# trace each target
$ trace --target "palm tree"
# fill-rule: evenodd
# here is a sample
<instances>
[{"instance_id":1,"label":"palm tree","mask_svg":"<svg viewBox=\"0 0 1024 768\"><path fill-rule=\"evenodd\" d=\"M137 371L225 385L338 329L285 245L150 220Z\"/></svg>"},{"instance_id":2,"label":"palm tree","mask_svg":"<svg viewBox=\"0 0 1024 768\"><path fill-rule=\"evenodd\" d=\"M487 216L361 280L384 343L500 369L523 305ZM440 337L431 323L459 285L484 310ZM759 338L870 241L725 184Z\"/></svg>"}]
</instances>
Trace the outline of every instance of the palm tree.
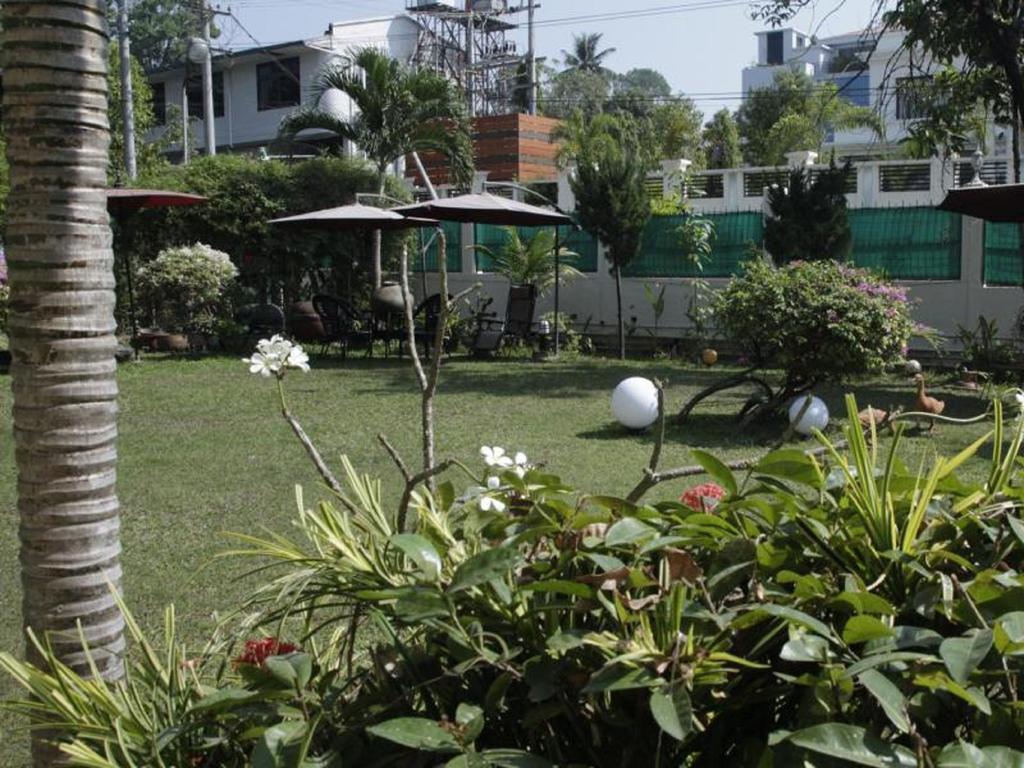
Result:
<instances>
[{"instance_id":1,"label":"palm tree","mask_svg":"<svg viewBox=\"0 0 1024 768\"><path fill-rule=\"evenodd\" d=\"M609 71L603 66L603 62L606 57L615 52L616 48L609 48L602 50L598 50L603 35L599 33L586 33L573 36L573 52L563 51L565 59L565 64L568 68L600 74L605 74Z\"/></svg>"},{"instance_id":2,"label":"palm tree","mask_svg":"<svg viewBox=\"0 0 1024 768\"><path fill-rule=\"evenodd\" d=\"M517 227L503 227L506 238L501 248L494 250L485 245L474 245L475 249L491 257L494 263L494 271L508 278L513 285L533 285L539 295L544 293L555 284L555 239L552 230L542 229L526 240L521 236ZM560 263L558 277L560 285L582 275L571 263L579 255L560 245L558 253Z\"/></svg>"},{"instance_id":3,"label":"palm tree","mask_svg":"<svg viewBox=\"0 0 1024 768\"><path fill-rule=\"evenodd\" d=\"M59 659L84 676L92 674L76 628L79 624L99 673L109 680L123 675L124 622L110 588L120 588L119 506L115 493L116 407L113 261L105 195L109 137L107 113L107 39L104 0L6 0L2 4L4 67L3 117L11 179L5 242L11 293L10 336L14 439L18 479L24 626L49 639ZM36 765L52 765L53 749L37 739L34 748ZM29 645L29 661L42 661Z\"/></svg>"},{"instance_id":4,"label":"palm tree","mask_svg":"<svg viewBox=\"0 0 1024 768\"><path fill-rule=\"evenodd\" d=\"M351 59L332 62L319 74L313 93L312 104L293 113L282 121L279 134L290 139L301 131L313 129L326 130L350 141L361 149L377 168L380 194L384 192L386 171L391 163L413 151L434 151L443 154L452 165L452 175L456 180L467 181L472 172L472 147L463 96L451 82L436 72L410 70L377 49L367 48L356 52ZM351 121L317 106L324 93L331 90L341 91L351 99L358 113ZM375 288L381 285L381 235L378 230L374 235L373 278Z\"/></svg>"}]
</instances>

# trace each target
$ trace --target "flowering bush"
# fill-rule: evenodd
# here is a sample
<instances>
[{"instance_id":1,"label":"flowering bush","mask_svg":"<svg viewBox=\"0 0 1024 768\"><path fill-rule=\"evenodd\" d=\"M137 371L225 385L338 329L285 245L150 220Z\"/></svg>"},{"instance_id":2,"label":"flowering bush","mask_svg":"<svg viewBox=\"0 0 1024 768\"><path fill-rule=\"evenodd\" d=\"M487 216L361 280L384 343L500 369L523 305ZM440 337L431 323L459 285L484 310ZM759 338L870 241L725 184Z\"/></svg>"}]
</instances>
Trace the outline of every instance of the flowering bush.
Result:
<instances>
[{"instance_id":1,"label":"flowering bush","mask_svg":"<svg viewBox=\"0 0 1024 768\"><path fill-rule=\"evenodd\" d=\"M237 275L237 270L226 253L200 243L190 246L170 248L163 251L151 262L138 270L138 285L141 296L153 307L156 321L166 330L177 332L208 332L215 321L226 288Z\"/></svg>"},{"instance_id":2,"label":"flowering bush","mask_svg":"<svg viewBox=\"0 0 1024 768\"><path fill-rule=\"evenodd\" d=\"M781 367L795 390L809 383L878 371L903 359L909 339L917 330L911 316L912 303L903 289L870 272L830 261L794 262L778 269L762 261L747 261L744 272L716 297L715 314L720 329L741 347L755 363Z\"/></svg>"},{"instance_id":3,"label":"flowering bush","mask_svg":"<svg viewBox=\"0 0 1024 768\"><path fill-rule=\"evenodd\" d=\"M724 489L716 483L704 483L688 489L680 496L680 501L689 508L699 512L707 512L714 509L726 494Z\"/></svg>"}]
</instances>

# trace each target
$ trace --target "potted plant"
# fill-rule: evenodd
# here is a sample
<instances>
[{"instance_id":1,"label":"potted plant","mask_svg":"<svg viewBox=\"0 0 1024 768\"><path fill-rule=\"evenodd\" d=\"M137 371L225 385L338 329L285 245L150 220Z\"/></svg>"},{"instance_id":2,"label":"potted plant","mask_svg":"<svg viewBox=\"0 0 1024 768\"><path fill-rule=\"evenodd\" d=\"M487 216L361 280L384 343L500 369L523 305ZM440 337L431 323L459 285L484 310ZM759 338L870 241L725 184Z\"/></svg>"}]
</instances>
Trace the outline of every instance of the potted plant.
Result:
<instances>
[{"instance_id":1,"label":"potted plant","mask_svg":"<svg viewBox=\"0 0 1024 768\"><path fill-rule=\"evenodd\" d=\"M534 285L538 296L543 294L555 284L555 240L553 232L548 229L540 230L530 238L523 238L516 227L502 227L507 236L502 246L497 251L484 245L474 245L475 249L488 255L493 261L495 272L508 278L512 286ZM560 262L558 278L562 284L582 275L571 263L579 256L564 247L559 247L558 256Z\"/></svg>"},{"instance_id":2,"label":"potted plant","mask_svg":"<svg viewBox=\"0 0 1024 768\"><path fill-rule=\"evenodd\" d=\"M154 260L140 268L137 280L140 294L151 308L153 323L167 333L155 336L155 346L164 351L184 351L190 347L202 349L207 347L206 340L213 330L218 316L223 309L225 291L238 272L227 254L202 243L192 245L168 248L160 252Z\"/></svg>"}]
</instances>

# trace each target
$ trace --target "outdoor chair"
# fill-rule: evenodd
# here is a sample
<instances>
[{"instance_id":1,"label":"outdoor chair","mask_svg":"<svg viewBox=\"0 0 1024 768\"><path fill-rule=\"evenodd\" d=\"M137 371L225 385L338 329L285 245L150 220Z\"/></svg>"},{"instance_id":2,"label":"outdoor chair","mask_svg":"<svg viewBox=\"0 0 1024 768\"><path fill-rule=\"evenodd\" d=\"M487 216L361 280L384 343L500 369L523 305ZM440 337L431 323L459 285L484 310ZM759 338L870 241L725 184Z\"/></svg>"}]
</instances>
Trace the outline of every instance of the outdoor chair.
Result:
<instances>
[{"instance_id":1,"label":"outdoor chair","mask_svg":"<svg viewBox=\"0 0 1024 768\"><path fill-rule=\"evenodd\" d=\"M366 344L368 349L372 349L372 335L364 318L348 304L339 298L325 294L318 294L312 298L313 306L322 323L324 330L323 350L325 351L331 344L338 344L341 350L342 358L346 360L348 349L355 343Z\"/></svg>"},{"instance_id":2,"label":"outdoor chair","mask_svg":"<svg viewBox=\"0 0 1024 768\"><path fill-rule=\"evenodd\" d=\"M439 293L435 293L422 300L414 310L414 317L417 321L414 334L416 343L423 345L426 355L430 355L435 338L441 310L441 297ZM447 328L443 338L443 350L445 354L450 354L455 342L455 337ZM448 294L449 301L453 298L451 294Z\"/></svg>"},{"instance_id":3,"label":"outdoor chair","mask_svg":"<svg viewBox=\"0 0 1024 768\"><path fill-rule=\"evenodd\" d=\"M542 338L539 327L533 320L537 298L536 288L532 285L510 286L506 309L505 318L500 320L492 315L484 314L477 315L477 331L473 344L473 353L479 356L497 352L510 342L532 343Z\"/></svg>"}]
</instances>

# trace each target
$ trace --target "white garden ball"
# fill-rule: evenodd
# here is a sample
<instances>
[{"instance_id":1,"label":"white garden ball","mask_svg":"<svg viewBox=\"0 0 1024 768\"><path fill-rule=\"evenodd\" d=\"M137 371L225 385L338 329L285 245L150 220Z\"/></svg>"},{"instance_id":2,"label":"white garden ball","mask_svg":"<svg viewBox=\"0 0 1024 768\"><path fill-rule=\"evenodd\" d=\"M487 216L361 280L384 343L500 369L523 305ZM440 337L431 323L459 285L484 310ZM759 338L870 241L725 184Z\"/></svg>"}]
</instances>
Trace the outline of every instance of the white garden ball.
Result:
<instances>
[{"instance_id":1,"label":"white garden ball","mask_svg":"<svg viewBox=\"0 0 1024 768\"><path fill-rule=\"evenodd\" d=\"M644 429L654 423L658 417L658 390L654 383L648 379L641 377L631 377L620 382L614 390L611 401L611 406L614 417L624 426L631 429Z\"/></svg>"},{"instance_id":2,"label":"white garden ball","mask_svg":"<svg viewBox=\"0 0 1024 768\"><path fill-rule=\"evenodd\" d=\"M829 420L829 412L825 403L818 397L810 396L811 402L801 417L800 414L808 397L807 395L801 395L794 399L789 409L789 421L794 430L803 436L811 435L814 430L823 430L827 427Z\"/></svg>"},{"instance_id":3,"label":"white garden ball","mask_svg":"<svg viewBox=\"0 0 1024 768\"><path fill-rule=\"evenodd\" d=\"M908 359L905 364L905 371L908 376L913 376L922 373L922 365L918 360L912 359Z\"/></svg>"}]
</instances>

